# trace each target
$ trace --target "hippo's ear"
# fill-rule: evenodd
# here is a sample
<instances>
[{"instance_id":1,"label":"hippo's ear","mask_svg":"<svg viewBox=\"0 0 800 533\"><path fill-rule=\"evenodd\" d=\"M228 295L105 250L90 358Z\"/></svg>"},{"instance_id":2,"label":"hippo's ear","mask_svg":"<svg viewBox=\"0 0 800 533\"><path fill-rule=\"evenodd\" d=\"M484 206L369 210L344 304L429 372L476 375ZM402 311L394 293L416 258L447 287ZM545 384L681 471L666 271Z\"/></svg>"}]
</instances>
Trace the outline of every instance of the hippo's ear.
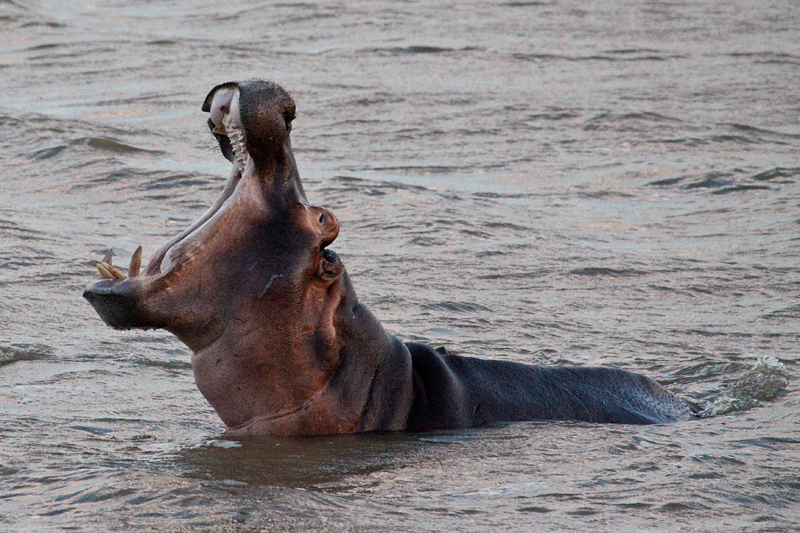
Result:
<instances>
[{"instance_id":1,"label":"hippo's ear","mask_svg":"<svg viewBox=\"0 0 800 533\"><path fill-rule=\"evenodd\" d=\"M341 276L344 271L344 266L336 253L326 249L321 251L321 254L317 269L317 277L329 284L334 282Z\"/></svg>"}]
</instances>

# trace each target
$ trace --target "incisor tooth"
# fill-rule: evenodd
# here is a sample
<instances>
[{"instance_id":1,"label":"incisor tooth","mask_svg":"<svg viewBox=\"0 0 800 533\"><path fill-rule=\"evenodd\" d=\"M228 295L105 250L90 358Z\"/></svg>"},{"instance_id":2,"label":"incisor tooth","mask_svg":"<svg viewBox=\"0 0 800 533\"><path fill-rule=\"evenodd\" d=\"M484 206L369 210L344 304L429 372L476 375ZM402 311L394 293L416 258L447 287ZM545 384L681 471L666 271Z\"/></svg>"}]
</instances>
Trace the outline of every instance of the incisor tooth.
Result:
<instances>
[{"instance_id":1,"label":"incisor tooth","mask_svg":"<svg viewBox=\"0 0 800 533\"><path fill-rule=\"evenodd\" d=\"M114 278L122 280L126 279L126 276L115 267L105 262L101 263L101 264L107 272L111 274Z\"/></svg>"},{"instance_id":2,"label":"incisor tooth","mask_svg":"<svg viewBox=\"0 0 800 533\"><path fill-rule=\"evenodd\" d=\"M112 258L113 254L112 249L109 249L104 256L102 260L102 262L106 263L109 265L113 264L112 263Z\"/></svg>"},{"instance_id":3,"label":"incisor tooth","mask_svg":"<svg viewBox=\"0 0 800 533\"><path fill-rule=\"evenodd\" d=\"M114 279L114 276L102 265L104 264L98 263L96 265L102 279Z\"/></svg>"},{"instance_id":4,"label":"incisor tooth","mask_svg":"<svg viewBox=\"0 0 800 533\"><path fill-rule=\"evenodd\" d=\"M142 246L138 246L131 258L129 266L128 273L129 277L133 277L139 275L140 268L142 256Z\"/></svg>"}]
</instances>

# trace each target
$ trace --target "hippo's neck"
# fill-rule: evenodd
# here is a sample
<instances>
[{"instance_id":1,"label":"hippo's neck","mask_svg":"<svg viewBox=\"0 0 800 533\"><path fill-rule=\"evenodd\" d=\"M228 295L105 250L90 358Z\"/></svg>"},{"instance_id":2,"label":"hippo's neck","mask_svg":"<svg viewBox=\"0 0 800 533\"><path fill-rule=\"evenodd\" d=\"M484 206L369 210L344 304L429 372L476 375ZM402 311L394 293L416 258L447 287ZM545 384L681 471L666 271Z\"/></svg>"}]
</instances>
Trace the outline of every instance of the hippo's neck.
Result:
<instances>
[{"instance_id":1,"label":"hippo's neck","mask_svg":"<svg viewBox=\"0 0 800 533\"><path fill-rule=\"evenodd\" d=\"M370 383L360 383L358 389L353 389L348 393L361 407L360 421L357 431L385 431L406 429L414 393L412 361L410 352L403 343L386 332L376 317L363 305L359 303L356 294L349 277L345 271L340 281L345 298L336 320L338 337L343 341L342 362L343 375L356 375L360 368L369 368Z\"/></svg>"},{"instance_id":2,"label":"hippo's neck","mask_svg":"<svg viewBox=\"0 0 800 533\"><path fill-rule=\"evenodd\" d=\"M356 298L345 273L326 293L326 298L315 297L307 298L302 310L295 314L284 311L282 316L289 319L280 324L266 323L264 329L274 328L275 334L264 335L263 329L248 342L248 336L234 335L224 336L212 345L195 353L192 361L198 387L226 424L230 434L317 435L364 431L404 429L413 392L410 354L403 344L386 333L377 320ZM308 317L323 317L329 318L310 323ZM274 342L262 342L266 336Z\"/></svg>"}]
</instances>

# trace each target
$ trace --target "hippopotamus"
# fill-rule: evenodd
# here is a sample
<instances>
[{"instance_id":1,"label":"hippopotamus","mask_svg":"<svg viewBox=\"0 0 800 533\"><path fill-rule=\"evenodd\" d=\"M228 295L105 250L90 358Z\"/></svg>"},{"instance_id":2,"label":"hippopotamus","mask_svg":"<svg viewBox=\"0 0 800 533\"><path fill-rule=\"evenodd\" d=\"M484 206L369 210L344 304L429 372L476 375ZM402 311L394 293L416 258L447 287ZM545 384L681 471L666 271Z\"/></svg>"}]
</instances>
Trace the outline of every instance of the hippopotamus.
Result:
<instances>
[{"instance_id":1,"label":"hippopotamus","mask_svg":"<svg viewBox=\"0 0 800 533\"><path fill-rule=\"evenodd\" d=\"M163 328L175 335L192 350L192 365L197 387L222 419L230 435L261 435L302 436L397 430L420 431L478 426L495 421L557 420L631 424L646 424L688 420L694 415L689 405L648 377L617 369L582 367L543 367L456 355L418 343L404 342L386 332L374 315L360 302L341 259L330 247L341 229L332 211L308 203L292 153L290 133L296 106L289 94L274 82L256 81L224 83L213 88L201 107L224 156L232 162L232 170L220 198L191 226L156 250L140 274L141 248L133 255L127 276L113 265L110 252L97 267L104 279L88 286L83 294L106 323L115 328Z\"/></svg>"}]
</instances>

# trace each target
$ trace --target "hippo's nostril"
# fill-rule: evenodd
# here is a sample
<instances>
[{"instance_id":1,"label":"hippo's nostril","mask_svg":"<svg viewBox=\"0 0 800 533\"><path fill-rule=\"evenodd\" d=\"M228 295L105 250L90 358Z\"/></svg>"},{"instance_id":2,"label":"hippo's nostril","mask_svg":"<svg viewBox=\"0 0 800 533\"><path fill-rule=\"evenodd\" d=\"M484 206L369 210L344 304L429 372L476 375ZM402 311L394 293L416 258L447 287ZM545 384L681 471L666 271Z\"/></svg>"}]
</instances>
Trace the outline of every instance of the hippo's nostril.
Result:
<instances>
[{"instance_id":1,"label":"hippo's nostril","mask_svg":"<svg viewBox=\"0 0 800 533\"><path fill-rule=\"evenodd\" d=\"M336 253L332 251L327 249L322 249L324 250L321 250L322 257L327 261L331 263L335 263L339 262L339 258L337 254Z\"/></svg>"}]
</instances>

